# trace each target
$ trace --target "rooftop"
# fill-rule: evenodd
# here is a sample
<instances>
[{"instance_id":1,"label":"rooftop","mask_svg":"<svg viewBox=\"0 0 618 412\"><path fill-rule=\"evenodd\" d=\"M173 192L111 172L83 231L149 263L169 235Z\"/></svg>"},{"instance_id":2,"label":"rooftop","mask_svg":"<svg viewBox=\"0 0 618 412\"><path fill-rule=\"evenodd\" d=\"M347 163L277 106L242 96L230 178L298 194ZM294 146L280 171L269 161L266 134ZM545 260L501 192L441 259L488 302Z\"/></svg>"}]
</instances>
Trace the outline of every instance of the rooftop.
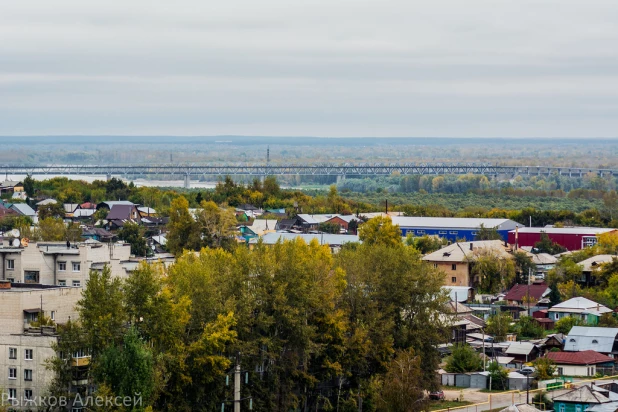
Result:
<instances>
[{"instance_id":1,"label":"rooftop","mask_svg":"<svg viewBox=\"0 0 618 412\"><path fill-rule=\"evenodd\" d=\"M586 350L578 352L550 352L545 356L558 364L583 365L590 365L609 362L613 362L614 359L593 350Z\"/></svg>"},{"instance_id":2,"label":"rooftop","mask_svg":"<svg viewBox=\"0 0 618 412\"><path fill-rule=\"evenodd\" d=\"M586 227L568 227L564 228L550 227L520 227L518 230L519 233L534 233L539 234L542 232L549 234L570 234L591 235L595 235L613 231L617 229L608 228ZM510 232L515 233L515 229Z\"/></svg>"},{"instance_id":3,"label":"rooftop","mask_svg":"<svg viewBox=\"0 0 618 412\"><path fill-rule=\"evenodd\" d=\"M404 227L427 227L450 228L473 229L478 229L482 225L486 228L495 228L501 230L512 229L520 225L509 219L483 218L462 218L440 217L418 217L392 216L392 223Z\"/></svg>"},{"instance_id":4,"label":"rooftop","mask_svg":"<svg viewBox=\"0 0 618 412\"><path fill-rule=\"evenodd\" d=\"M522 301L528 294L533 299L537 301L543 297L549 294L551 291L546 284L542 283L543 284L533 284L529 285L525 284L516 284L507 292L505 296L505 300Z\"/></svg>"},{"instance_id":5,"label":"rooftop","mask_svg":"<svg viewBox=\"0 0 618 412\"><path fill-rule=\"evenodd\" d=\"M454 243L439 250L429 254L423 257L423 260L434 262L463 262L471 258L474 252L483 249L495 250L501 257L510 258L513 256L507 252L503 241L497 240L488 240L486 241L479 241Z\"/></svg>"}]
</instances>

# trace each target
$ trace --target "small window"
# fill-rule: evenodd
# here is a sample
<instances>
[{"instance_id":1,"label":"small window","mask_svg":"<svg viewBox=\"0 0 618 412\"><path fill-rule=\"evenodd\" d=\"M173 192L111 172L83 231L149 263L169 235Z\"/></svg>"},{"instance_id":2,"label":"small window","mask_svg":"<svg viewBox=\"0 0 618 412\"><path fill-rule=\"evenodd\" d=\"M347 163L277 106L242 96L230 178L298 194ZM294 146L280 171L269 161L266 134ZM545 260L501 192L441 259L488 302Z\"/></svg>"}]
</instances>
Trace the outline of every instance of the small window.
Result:
<instances>
[{"instance_id":1,"label":"small window","mask_svg":"<svg viewBox=\"0 0 618 412\"><path fill-rule=\"evenodd\" d=\"M73 280L72 282L72 286L75 287L80 287L81 284L79 280Z\"/></svg>"},{"instance_id":2,"label":"small window","mask_svg":"<svg viewBox=\"0 0 618 412\"><path fill-rule=\"evenodd\" d=\"M17 369L15 368L9 368L9 379L17 379Z\"/></svg>"},{"instance_id":3,"label":"small window","mask_svg":"<svg viewBox=\"0 0 618 412\"><path fill-rule=\"evenodd\" d=\"M598 344L598 340L594 339L592 340L592 344Z\"/></svg>"},{"instance_id":4,"label":"small window","mask_svg":"<svg viewBox=\"0 0 618 412\"><path fill-rule=\"evenodd\" d=\"M25 360L33 360L33 350L31 349L25 349L24 354L25 354L24 357Z\"/></svg>"},{"instance_id":5,"label":"small window","mask_svg":"<svg viewBox=\"0 0 618 412\"><path fill-rule=\"evenodd\" d=\"M24 392L24 399L28 400L32 400L33 398L33 394L31 389L25 389Z\"/></svg>"},{"instance_id":6,"label":"small window","mask_svg":"<svg viewBox=\"0 0 618 412\"><path fill-rule=\"evenodd\" d=\"M15 261L13 260L6 260L6 266L7 270L14 270L15 268Z\"/></svg>"},{"instance_id":7,"label":"small window","mask_svg":"<svg viewBox=\"0 0 618 412\"><path fill-rule=\"evenodd\" d=\"M73 272L79 272L80 270L80 262L72 262L72 268Z\"/></svg>"},{"instance_id":8,"label":"small window","mask_svg":"<svg viewBox=\"0 0 618 412\"><path fill-rule=\"evenodd\" d=\"M458 231L450 231L449 234L453 235L457 235L458 233Z\"/></svg>"},{"instance_id":9,"label":"small window","mask_svg":"<svg viewBox=\"0 0 618 412\"><path fill-rule=\"evenodd\" d=\"M55 321L55 313L56 313L55 311L51 311L50 316L51 320L54 321Z\"/></svg>"},{"instance_id":10,"label":"small window","mask_svg":"<svg viewBox=\"0 0 618 412\"><path fill-rule=\"evenodd\" d=\"M457 282L457 278L456 277L452 277L451 281L452 283L456 283Z\"/></svg>"},{"instance_id":11,"label":"small window","mask_svg":"<svg viewBox=\"0 0 618 412\"><path fill-rule=\"evenodd\" d=\"M456 264L452 264L452 270L456 270L457 269L457 265Z\"/></svg>"},{"instance_id":12,"label":"small window","mask_svg":"<svg viewBox=\"0 0 618 412\"><path fill-rule=\"evenodd\" d=\"M17 348L11 347L9 349L9 359L17 359Z\"/></svg>"},{"instance_id":13,"label":"small window","mask_svg":"<svg viewBox=\"0 0 618 412\"><path fill-rule=\"evenodd\" d=\"M447 231L439 231L439 234L442 235L447 234Z\"/></svg>"},{"instance_id":14,"label":"small window","mask_svg":"<svg viewBox=\"0 0 618 412\"><path fill-rule=\"evenodd\" d=\"M59 286L66 286L66 280L59 280L58 283Z\"/></svg>"},{"instance_id":15,"label":"small window","mask_svg":"<svg viewBox=\"0 0 618 412\"><path fill-rule=\"evenodd\" d=\"M576 342L576 340L572 338L569 340L569 342L574 343Z\"/></svg>"},{"instance_id":16,"label":"small window","mask_svg":"<svg viewBox=\"0 0 618 412\"><path fill-rule=\"evenodd\" d=\"M24 381L32 381L32 375L33 377L32 369L24 369Z\"/></svg>"},{"instance_id":17,"label":"small window","mask_svg":"<svg viewBox=\"0 0 618 412\"><path fill-rule=\"evenodd\" d=\"M417 233L419 234L423 234L426 232L423 230L417 230Z\"/></svg>"},{"instance_id":18,"label":"small window","mask_svg":"<svg viewBox=\"0 0 618 412\"><path fill-rule=\"evenodd\" d=\"M438 264L437 263L433 263L433 268L436 269L438 268Z\"/></svg>"},{"instance_id":19,"label":"small window","mask_svg":"<svg viewBox=\"0 0 618 412\"><path fill-rule=\"evenodd\" d=\"M59 262L58 264L59 268L58 266L59 271L66 271L66 262Z\"/></svg>"},{"instance_id":20,"label":"small window","mask_svg":"<svg viewBox=\"0 0 618 412\"><path fill-rule=\"evenodd\" d=\"M15 281L14 278L10 277L6 279L8 280L8 281L12 283L16 282Z\"/></svg>"},{"instance_id":21,"label":"small window","mask_svg":"<svg viewBox=\"0 0 618 412\"><path fill-rule=\"evenodd\" d=\"M9 391L8 395L10 400L12 400L16 399L17 395L17 389L13 388L9 388Z\"/></svg>"}]
</instances>

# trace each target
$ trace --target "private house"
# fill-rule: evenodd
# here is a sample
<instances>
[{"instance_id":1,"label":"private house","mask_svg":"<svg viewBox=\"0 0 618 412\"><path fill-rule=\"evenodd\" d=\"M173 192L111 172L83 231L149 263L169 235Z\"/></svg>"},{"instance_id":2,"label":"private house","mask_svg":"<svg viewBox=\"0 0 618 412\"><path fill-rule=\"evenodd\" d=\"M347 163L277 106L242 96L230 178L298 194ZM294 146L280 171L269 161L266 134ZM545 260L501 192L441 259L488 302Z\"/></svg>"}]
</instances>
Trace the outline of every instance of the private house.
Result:
<instances>
[{"instance_id":1,"label":"private house","mask_svg":"<svg viewBox=\"0 0 618 412\"><path fill-rule=\"evenodd\" d=\"M252 239L260 237L267 233L275 232L275 228L277 225L277 220L265 219L256 219L250 224L239 225L239 229L241 236L248 242Z\"/></svg>"},{"instance_id":2,"label":"private house","mask_svg":"<svg viewBox=\"0 0 618 412\"><path fill-rule=\"evenodd\" d=\"M517 227L522 225L508 219L469 218L417 217L394 216L391 221L400 227L403 238L409 234L413 236L433 235L450 240L455 242L461 239L472 241L476 239L481 226L490 229L495 229L505 241L509 232Z\"/></svg>"},{"instance_id":3,"label":"private house","mask_svg":"<svg viewBox=\"0 0 618 412\"><path fill-rule=\"evenodd\" d=\"M538 409L532 405L526 404L515 404L499 411L502 412L543 412L539 409Z\"/></svg>"},{"instance_id":4,"label":"private house","mask_svg":"<svg viewBox=\"0 0 618 412\"><path fill-rule=\"evenodd\" d=\"M335 215L324 223L338 224L340 228L342 233L357 234L357 230L359 225L362 221L361 219L353 215Z\"/></svg>"},{"instance_id":5,"label":"private house","mask_svg":"<svg viewBox=\"0 0 618 412\"><path fill-rule=\"evenodd\" d=\"M74 214L75 211L80 208L79 204L66 203L64 204L63 205L65 214L65 218L73 218Z\"/></svg>"},{"instance_id":6,"label":"private house","mask_svg":"<svg viewBox=\"0 0 618 412\"><path fill-rule=\"evenodd\" d=\"M562 246L570 251L579 250L597 244L597 235L614 231L617 229L598 228L590 227L569 227L565 228L547 227L540 228L538 227L520 227L516 230L512 230L508 232L508 242L515 245L519 248L524 247L534 247L535 244L540 241L542 232L546 234L550 240Z\"/></svg>"},{"instance_id":7,"label":"private house","mask_svg":"<svg viewBox=\"0 0 618 412\"><path fill-rule=\"evenodd\" d=\"M16 181L11 181L7 180L5 181L0 183L0 195L3 194L7 193L22 192L24 191L24 187L22 182Z\"/></svg>"},{"instance_id":8,"label":"private house","mask_svg":"<svg viewBox=\"0 0 618 412\"><path fill-rule=\"evenodd\" d=\"M0 219L7 217L15 217L20 216L18 212L6 206L5 205L1 200L0 203Z\"/></svg>"},{"instance_id":9,"label":"private house","mask_svg":"<svg viewBox=\"0 0 618 412\"><path fill-rule=\"evenodd\" d=\"M308 214L299 214L290 219L283 219L277 223L275 230L279 231L286 230L294 230L306 233L318 230L320 224L328 221L334 217L340 215L330 214L327 215L321 214L312 215Z\"/></svg>"},{"instance_id":10,"label":"private house","mask_svg":"<svg viewBox=\"0 0 618 412\"><path fill-rule=\"evenodd\" d=\"M38 223L38 218L37 214L28 204L24 203L15 203L10 206L10 209L16 211L19 215L29 217L34 223Z\"/></svg>"},{"instance_id":11,"label":"private house","mask_svg":"<svg viewBox=\"0 0 618 412\"><path fill-rule=\"evenodd\" d=\"M598 303L582 297L575 297L559 304L555 305L548 310L549 317L555 321L568 316L574 317L583 320L589 325L594 325L598 324L599 318L606 313L612 313L612 310Z\"/></svg>"},{"instance_id":12,"label":"private house","mask_svg":"<svg viewBox=\"0 0 618 412\"><path fill-rule=\"evenodd\" d=\"M510 249L502 241L497 240L481 241L458 243L452 244L432 253L428 254L421 259L433 265L433 267L442 271L445 275L445 286L463 286L470 287L474 286L475 281L472 277L471 270L476 254L485 252L492 253L498 258L505 259L511 259Z\"/></svg>"},{"instance_id":13,"label":"private house","mask_svg":"<svg viewBox=\"0 0 618 412\"><path fill-rule=\"evenodd\" d=\"M554 268L558 259L554 256L546 253L537 253L539 254L530 253L529 255L536 267L536 271L535 276L537 278L545 279L548 271Z\"/></svg>"},{"instance_id":14,"label":"private house","mask_svg":"<svg viewBox=\"0 0 618 412\"><path fill-rule=\"evenodd\" d=\"M506 356L513 357L516 362L526 363L535 360L539 356L540 352L539 348L531 342L517 341L519 342L511 342L508 346L504 352Z\"/></svg>"},{"instance_id":15,"label":"private house","mask_svg":"<svg viewBox=\"0 0 618 412\"><path fill-rule=\"evenodd\" d=\"M569 332L565 339L564 348L565 351L576 352L591 350L607 355L614 358L618 355L618 328L591 327L587 326L574 326Z\"/></svg>"},{"instance_id":16,"label":"private house","mask_svg":"<svg viewBox=\"0 0 618 412\"><path fill-rule=\"evenodd\" d=\"M603 255L598 255L579 262L579 264L582 268L582 277L581 282L587 285L594 285L598 283L593 274L601 268L603 264L612 262L614 259L618 259L618 256L613 255L601 254Z\"/></svg>"},{"instance_id":17,"label":"private house","mask_svg":"<svg viewBox=\"0 0 618 412\"><path fill-rule=\"evenodd\" d=\"M504 298L507 302L508 305L513 305L524 306L529 305L534 306L543 298L551 293L551 289L544 283L536 283L531 285L523 284L516 284L507 292Z\"/></svg>"},{"instance_id":18,"label":"private house","mask_svg":"<svg viewBox=\"0 0 618 412\"><path fill-rule=\"evenodd\" d=\"M560 395L553 397L554 409L557 412L581 412L589 410L591 407L603 404L610 403L611 401L606 394L595 390L592 387L585 385Z\"/></svg>"},{"instance_id":19,"label":"private house","mask_svg":"<svg viewBox=\"0 0 618 412\"><path fill-rule=\"evenodd\" d=\"M118 200L120 201L104 201L97 204L96 209L98 210L102 208L105 208L111 211L112 208L117 205L125 205L134 206L136 205L129 201L122 201Z\"/></svg>"},{"instance_id":20,"label":"private house","mask_svg":"<svg viewBox=\"0 0 618 412\"><path fill-rule=\"evenodd\" d=\"M481 332L486 325L484 320L475 316L472 309L461 303L455 301L451 301L446 304L446 312L450 314L451 318L451 332L452 342L457 343L463 343L467 341L468 334L477 334Z\"/></svg>"},{"instance_id":21,"label":"private house","mask_svg":"<svg viewBox=\"0 0 618 412\"><path fill-rule=\"evenodd\" d=\"M106 218L108 222L108 227L113 229L120 228L126 223L129 222L140 224L141 222L141 217L139 213L136 205L132 204L116 204L112 206Z\"/></svg>"},{"instance_id":22,"label":"private house","mask_svg":"<svg viewBox=\"0 0 618 412\"><path fill-rule=\"evenodd\" d=\"M82 238L89 240L93 240L108 243L116 240L117 236L110 232L102 228L98 228L92 227L94 228L84 228L82 232Z\"/></svg>"},{"instance_id":23,"label":"private house","mask_svg":"<svg viewBox=\"0 0 618 412\"><path fill-rule=\"evenodd\" d=\"M49 205L50 204L54 204L59 203L54 199L48 198L50 199L45 199L40 201L35 204L37 208L41 206Z\"/></svg>"},{"instance_id":24,"label":"private house","mask_svg":"<svg viewBox=\"0 0 618 412\"><path fill-rule=\"evenodd\" d=\"M558 376L595 376L597 372L597 366L603 366L611 368L614 364L615 360L606 355L600 353L593 350L586 350L577 352L550 352L546 354L547 358L552 360L556 363Z\"/></svg>"}]
</instances>

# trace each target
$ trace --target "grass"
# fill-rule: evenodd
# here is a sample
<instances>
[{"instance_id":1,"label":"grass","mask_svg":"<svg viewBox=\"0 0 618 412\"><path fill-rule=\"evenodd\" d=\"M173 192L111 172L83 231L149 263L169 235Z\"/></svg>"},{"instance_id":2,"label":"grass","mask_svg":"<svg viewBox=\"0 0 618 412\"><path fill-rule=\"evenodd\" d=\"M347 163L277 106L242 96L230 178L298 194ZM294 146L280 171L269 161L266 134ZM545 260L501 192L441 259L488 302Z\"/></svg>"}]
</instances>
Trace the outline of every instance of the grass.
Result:
<instances>
[{"instance_id":1,"label":"grass","mask_svg":"<svg viewBox=\"0 0 618 412\"><path fill-rule=\"evenodd\" d=\"M466 406L472 404L472 402L466 401L449 401L445 400L443 401L431 401L429 405L429 410L432 411L444 409L448 408L452 408Z\"/></svg>"}]
</instances>

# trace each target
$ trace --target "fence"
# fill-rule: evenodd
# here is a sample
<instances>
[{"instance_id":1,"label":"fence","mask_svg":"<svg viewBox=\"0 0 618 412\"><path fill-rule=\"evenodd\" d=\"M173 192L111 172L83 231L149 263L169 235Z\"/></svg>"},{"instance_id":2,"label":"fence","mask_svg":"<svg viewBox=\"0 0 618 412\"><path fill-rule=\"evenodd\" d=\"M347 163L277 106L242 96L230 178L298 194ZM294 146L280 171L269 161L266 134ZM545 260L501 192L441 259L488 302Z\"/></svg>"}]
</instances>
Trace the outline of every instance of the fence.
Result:
<instances>
[{"instance_id":1,"label":"fence","mask_svg":"<svg viewBox=\"0 0 618 412\"><path fill-rule=\"evenodd\" d=\"M509 391L505 392L488 394L487 401L459 407L454 407L436 410L432 412L475 412L499 410L506 408L514 404L525 403L533 403L533 398L540 393L550 400L571 390L579 385L590 382L601 383L604 381L610 381L618 378L618 375L614 376L608 376L600 378L595 378L588 380L584 380L572 383L566 382L565 388L559 389L547 390L547 388L524 391ZM550 410L542 403L535 403L534 406L541 410Z\"/></svg>"}]
</instances>

